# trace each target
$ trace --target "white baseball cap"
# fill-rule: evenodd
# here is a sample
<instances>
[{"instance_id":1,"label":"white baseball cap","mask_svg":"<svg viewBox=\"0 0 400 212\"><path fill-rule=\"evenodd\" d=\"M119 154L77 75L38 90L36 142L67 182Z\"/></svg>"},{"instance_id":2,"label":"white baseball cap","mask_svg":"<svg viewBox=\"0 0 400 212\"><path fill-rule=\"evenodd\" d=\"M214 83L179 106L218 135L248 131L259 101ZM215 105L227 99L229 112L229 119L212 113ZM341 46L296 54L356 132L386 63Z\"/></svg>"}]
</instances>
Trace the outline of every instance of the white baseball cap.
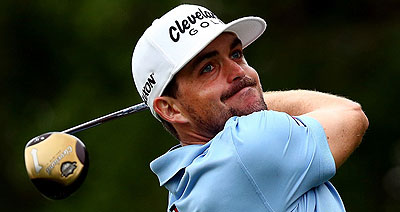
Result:
<instances>
[{"instance_id":1,"label":"white baseball cap","mask_svg":"<svg viewBox=\"0 0 400 212\"><path fill-rule=\"evenodd\" d=\"M132 56L132 72L134 81L137 89L144 102L148 105L153 115L159 120L159 118L153 108L153 102L155 98L161 96L164 90L176 73L180 70L192 59L210 43L223 32L232 32L236 34L241 41L244 48L250 44L260 36L266 30L266 23L262 18L256 17L246 17L238 19L225 25L213 12L201 6L184 4L176 7L165 14L161 18L154 20L152 24L144 33L137 43Z\"/></svg>"}]
</instances>

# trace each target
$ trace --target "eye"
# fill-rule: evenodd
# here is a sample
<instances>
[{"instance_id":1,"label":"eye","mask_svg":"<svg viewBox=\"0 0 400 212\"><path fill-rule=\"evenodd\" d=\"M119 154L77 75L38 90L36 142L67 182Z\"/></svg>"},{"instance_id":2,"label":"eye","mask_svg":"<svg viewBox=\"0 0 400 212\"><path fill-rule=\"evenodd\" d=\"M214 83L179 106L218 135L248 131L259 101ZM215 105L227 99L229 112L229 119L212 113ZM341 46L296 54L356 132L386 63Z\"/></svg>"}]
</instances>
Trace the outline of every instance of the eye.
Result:
<instances>
[{"instance_id":1,"label":"eye","mask_svg":"<svg viewBox=\"0 0 400 212\"><path fill-rule=\"evenodd\" d=\"M239 50L235 51L234 51L231 56L232 59L238 59L242 57L243 55L241 51Z\"/></svg>"},{"instance_id":2,"label":"eye","mask_svg":"<svg viewBox=\"0 0 400 212\"><path fill-rule=\"evenodd\" d=\"M202 74L210 72L214 70L214 66L210 64L207 65L202 69L200 74Z\"/></svg>"}]
</instances>

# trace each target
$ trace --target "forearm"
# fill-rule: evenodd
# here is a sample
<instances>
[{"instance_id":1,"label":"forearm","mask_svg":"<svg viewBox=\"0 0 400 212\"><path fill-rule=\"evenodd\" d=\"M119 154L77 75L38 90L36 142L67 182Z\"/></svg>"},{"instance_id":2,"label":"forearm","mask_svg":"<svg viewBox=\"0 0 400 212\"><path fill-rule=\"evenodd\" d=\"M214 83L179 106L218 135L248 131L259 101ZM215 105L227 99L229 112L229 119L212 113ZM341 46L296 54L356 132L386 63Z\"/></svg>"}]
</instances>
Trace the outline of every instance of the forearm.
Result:
<instances>
[{"instance_id":1,"label":"forearm","mask_svg":"<svg viewBox=\"0 0 400 212\"><path fill-rule=\"evenodd\" d=\"M291 90L287 91L280 91L264 92L264 99L267 104L268 109L287 113L293 116L303 115L314 111L323 109L339 107L360 107L357 103L342 97L315 91L303 90Z\"/></svg>"}]
</instances>

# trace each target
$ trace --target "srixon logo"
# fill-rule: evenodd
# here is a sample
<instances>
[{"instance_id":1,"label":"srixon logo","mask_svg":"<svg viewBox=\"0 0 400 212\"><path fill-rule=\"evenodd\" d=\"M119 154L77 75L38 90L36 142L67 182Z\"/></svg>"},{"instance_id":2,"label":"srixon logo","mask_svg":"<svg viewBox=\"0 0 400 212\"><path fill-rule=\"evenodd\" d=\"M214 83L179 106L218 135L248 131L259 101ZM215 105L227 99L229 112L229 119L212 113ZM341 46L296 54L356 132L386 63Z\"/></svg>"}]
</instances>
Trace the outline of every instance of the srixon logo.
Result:
<instances>
[{"instance_id":1,"label":"srixon logo","mask_svg":"<svg viewBox=\"0 0 400 212\"><path fill-rule=\"evenodd\" d=\"M141 94L142 99L146 104L147 106L148 97L150 94L153 88L156 83L155 79L154 78L154 73L151 73L147 80L142 89L142 96Z\"/></svg>"},{"instance_id":2,"label":"srixon logo","mask_svg":"<svg viewBox=\"0 0 400 212\"><path fill-rule=\"evenodd\" d=\"M192 36L198 33L198 31L202 28L206 28L210 26L212 24L220 24L222 23L215 14L209 11L204 11L199 8L194 14L189 15L181 21L175 20L174 25L173 25L169 27L169 34L172 41L177 42L181 39L181 34L183 34L187 33ZM192 26L196 24L196 23L201 21L200 25L199 23L200 28L196 28Z\"/></svg>"}]
</instances>

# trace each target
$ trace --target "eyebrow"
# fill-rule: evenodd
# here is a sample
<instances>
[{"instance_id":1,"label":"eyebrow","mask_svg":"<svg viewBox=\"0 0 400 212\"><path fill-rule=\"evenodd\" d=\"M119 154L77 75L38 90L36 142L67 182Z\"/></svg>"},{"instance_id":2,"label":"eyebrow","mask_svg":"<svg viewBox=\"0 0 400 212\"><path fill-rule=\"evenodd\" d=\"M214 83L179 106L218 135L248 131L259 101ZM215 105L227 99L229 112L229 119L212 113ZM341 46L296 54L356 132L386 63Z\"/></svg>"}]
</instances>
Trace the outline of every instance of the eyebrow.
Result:
<instances>
[{"instance_id":1,"label":"eyebrow","mask_svg":"<svg viewBox=\"0 0 400 212\"><path fill-rule=\"evenodd\" d=\"M206 52L208 53L201 54L193 60L192 67L193 69L199 64L203 61L210 58L217 56L220 53L217 51L212 51L210 52ZM241 39L235 38L232 42L230 46L230 49L233 49L239 45L242 45Z\"/></svg>"},{"instance_id":2,"label":"eyebrow","mask_svg":"<svg viewBox=\"0 0 400 212\"><path fill-rule=\"evenodd\" d=\"M203 54L200 55L194 59L192 66L193 69L198 66L201 62L207 59L217 56L219 53L216 51L213 51Z\"/></svg>"},{"instance_id":3,"label":"eyebrow","mask_svg":"<svg viewBox=\"0 0 400 212\"><path fill-rule=\"evenodd\" d=\"M233 49L237 46L239 45L243 45L242 44L241 40L236 37L232 43L231 44L230 48Z\"/></svg>"}]
</instances>

